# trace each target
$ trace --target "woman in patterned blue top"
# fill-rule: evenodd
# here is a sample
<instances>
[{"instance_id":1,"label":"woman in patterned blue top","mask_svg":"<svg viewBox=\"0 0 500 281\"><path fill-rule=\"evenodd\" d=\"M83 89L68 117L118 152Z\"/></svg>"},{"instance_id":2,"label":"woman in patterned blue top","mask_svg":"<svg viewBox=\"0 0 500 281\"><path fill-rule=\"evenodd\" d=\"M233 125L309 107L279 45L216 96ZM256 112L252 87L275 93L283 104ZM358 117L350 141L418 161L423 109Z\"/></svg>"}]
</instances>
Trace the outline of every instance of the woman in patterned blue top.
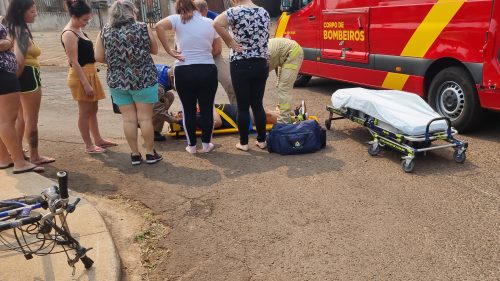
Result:
<instances>
[{"instance_id":1,"label":"woman in patterned blue top","mask_svg":"<svg viewBox=\"0 0 500 281\"><path fill-rule=\"evenodd\" d=\"M158 46L151 32L145 23L136 21L137 10L131 0L118 0L110 8L110 18L109 22L98 35L95 54L96 61L106 63L108 67L107 74L107 81L113 100L120 108L123 119L124 132L128 143L132 151L131 156L132 165L140 165L143 160L138 148L137 133L137 123L140 127L146 147L146 163L155 164L163 159L154 149L154 133L152 120L153 112L153 104L158 101L158 93L157 72L151 54L157 54Z\"/></svg>"},{"instance_id":2,"label":"woman in patterned blue top","mask_svg":"<svg viewBox=\"0 0 500 281\"><path fill-rule=\"evenodd\" d=\"M257 6L250 0L232 0L237 6L230 8L215 18L214 27L226 44L231 48L230 59L230 67L231 77L236 96L238 107L238 114L237 121L239 129L240 141L236 146L239 150L248 151L249 117L249 109L251 106L257 131L257 146L262 149L266 148L266 133L265 129L266 123L266 117L263 105L263 99L266 83L268 76L268 46L270 18L268 12L264 8ZM230 35L226 28L230 28L233 36Z\"/></svg>"}]
</instances>

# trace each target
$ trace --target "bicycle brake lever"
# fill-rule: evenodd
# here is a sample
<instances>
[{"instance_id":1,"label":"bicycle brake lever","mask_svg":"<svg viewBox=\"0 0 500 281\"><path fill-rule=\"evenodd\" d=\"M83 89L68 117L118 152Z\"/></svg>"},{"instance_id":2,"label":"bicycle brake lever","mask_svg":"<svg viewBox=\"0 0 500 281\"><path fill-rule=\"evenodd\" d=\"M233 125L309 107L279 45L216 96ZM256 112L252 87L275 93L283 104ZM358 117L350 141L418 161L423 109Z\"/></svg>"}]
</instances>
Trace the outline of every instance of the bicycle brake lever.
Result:
<instances>
[{"instance_id":1,"label":"bicycle brake lever","mask_svg":"<svg viewBox=\"0 0 500 281\"><path fill-rule=\"evenodd\" d=\"M75 211L77 205L80 201L81 200L80 198L76 198L76 200L72 203L68 205L66 209L68 213L71 213Z\"/></svg>"}]
</instances>

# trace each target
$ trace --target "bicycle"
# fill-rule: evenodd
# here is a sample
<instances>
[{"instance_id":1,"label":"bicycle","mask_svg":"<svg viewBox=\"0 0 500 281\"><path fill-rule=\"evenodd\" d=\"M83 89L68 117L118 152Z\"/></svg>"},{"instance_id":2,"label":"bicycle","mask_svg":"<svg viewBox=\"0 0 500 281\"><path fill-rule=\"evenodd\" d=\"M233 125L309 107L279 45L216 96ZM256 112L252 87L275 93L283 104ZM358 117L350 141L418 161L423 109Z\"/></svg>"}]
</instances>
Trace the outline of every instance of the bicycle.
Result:
<instances>
[{"instance_id":1,"label":"bicycle","mask_svg":"<svg viewBox=\"0 0 500 281\"><path fill-rule=\"evenodd\" d=\"M67 215L74 212L81 198L76 198L73 203L69 203L68 185L68 177L67 172L61 171L57 173L58 181L58 186L52 186L43 190L39 196L26 196L4 200L0 200L0 241L7 247L1 251L14 251L22 253L27 260L33 259L33 255L42 256L64 252L66 254L68 265L73 268L73 276L75 273L75 264L80 260L86 269L90 269L95 262L85 254L93 248L85 248L72 236L66 219ZM16 242L9 242L4 236L11 229ZM75 258L70 258L69 251L75 251ZM44 213L35 210L39 209L48 210ZM63 250L56 250L56 246L60 246Z\"/></svg>"}]
</instances>

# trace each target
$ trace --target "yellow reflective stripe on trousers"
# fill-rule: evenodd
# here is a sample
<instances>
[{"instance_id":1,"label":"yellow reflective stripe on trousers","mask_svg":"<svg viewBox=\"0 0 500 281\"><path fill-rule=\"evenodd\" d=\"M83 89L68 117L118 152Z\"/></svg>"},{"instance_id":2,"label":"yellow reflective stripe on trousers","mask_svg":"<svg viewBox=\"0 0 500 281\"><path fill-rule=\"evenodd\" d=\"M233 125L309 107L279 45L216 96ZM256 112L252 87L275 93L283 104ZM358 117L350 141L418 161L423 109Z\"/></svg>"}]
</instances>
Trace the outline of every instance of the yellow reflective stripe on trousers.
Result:
<instances>
[{"instance_id":1,"label":"yellow reflective stripe on trousers","mask_svg":"<svg viewBox=\"0 0 500 281\"><path fill-rule=\"evenodd\" d=\"M279 106L280 110L287 110L291 109L291 107L289 103L282 103L284 104L279 104Z\"/></svg>"},{"instance_id":2,"label":"yellow reflective stripe on trousers","mask_svg":"<svg viewBox=\"0 0 500 281\"><path fill-rule=\"evenodd\" d=\"M297 44L296 44L290 53L289 58L295 58L299 52L301 48L301 46Z\"/></svg>"},{"instance_id":3,"label":"yellow reflective stripe on trousers","mask_svg":"<svg viewBox=\"0 0 500 281\"><path fill-rule=\"evenodd\" d=\"M432 7L405 46L400 55L402 56L423 58L429 49L434 43L444 29L464 4L465 0L438 0ZM391 72L389 72L386 77L381 87L398 90L402 90L410 75Z\"/></svg>"},{"instance_id":4,"label":"yellow reflective stripe on trousers","mask_svg":"<svg viewBox=\"0 0 500 281\"><path fill-rule=\"evenodd\" d=\"M293 64L285 64L284 63L283 68L296 70L298 67L297 65Z\"/></svg>"}]
</instances>

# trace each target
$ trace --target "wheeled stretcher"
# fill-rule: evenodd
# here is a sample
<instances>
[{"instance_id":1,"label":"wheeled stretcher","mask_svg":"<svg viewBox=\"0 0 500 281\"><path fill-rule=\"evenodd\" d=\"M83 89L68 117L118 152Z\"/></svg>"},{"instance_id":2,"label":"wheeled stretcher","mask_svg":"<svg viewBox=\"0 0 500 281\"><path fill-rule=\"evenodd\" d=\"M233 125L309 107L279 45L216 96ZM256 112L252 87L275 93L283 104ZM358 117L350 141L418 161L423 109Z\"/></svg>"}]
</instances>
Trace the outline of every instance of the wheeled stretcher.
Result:
<instances>
[{"instance_id":1,"label":"wheeled stretcher","mask_svg":"<svg viewBox=\"0 0 500 281\"><path fill-rule=\"evenodd\" d=\"M373 156L378 155L381 147L388 147L403 154L401 165L405 172L412 172L414 167L414 159L417 154L425 154L427 151L446 148L454 148L453 158L455 162L461 163L465 162L468 143L455 138L457 131L452 127L449 119L441 117L428 106L421 98L416 95L399 91L382 91L355 88L339 90L332 95L332 105L326 106L330 116L325 122L326 129L331 130L333 120L342 119L348 119L363 126L367 127L373 138L368 147L368 153ZM405 117L412 120L408 122L404 121ZM442 141L438 144L433 142Z\"/></svg>"}]
</instances>

